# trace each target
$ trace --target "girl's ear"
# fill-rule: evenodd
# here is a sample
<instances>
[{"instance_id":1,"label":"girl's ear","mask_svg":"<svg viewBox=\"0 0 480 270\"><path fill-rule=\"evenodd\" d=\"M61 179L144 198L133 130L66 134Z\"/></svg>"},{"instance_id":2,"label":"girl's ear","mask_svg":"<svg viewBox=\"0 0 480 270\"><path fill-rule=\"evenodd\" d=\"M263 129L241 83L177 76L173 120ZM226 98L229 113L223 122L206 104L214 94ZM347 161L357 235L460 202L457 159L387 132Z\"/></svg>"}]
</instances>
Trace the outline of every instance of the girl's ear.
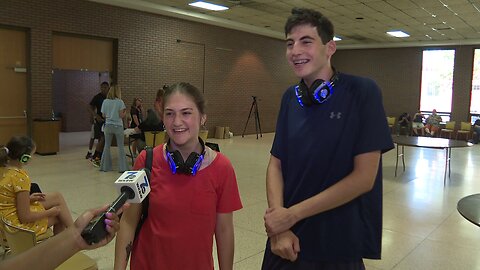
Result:
<instances>
[{"instance_id":1,"label":"girl's ear","mask_svg":"<svg viewBox=\"0 0 480 270\"><path fill-rule=\"evenodd\" d=\"M201 123L200 121L201 126L204 126L206 122L207 118L206 114L203 114L201 117Z\"/></svg>"}]
</instances>

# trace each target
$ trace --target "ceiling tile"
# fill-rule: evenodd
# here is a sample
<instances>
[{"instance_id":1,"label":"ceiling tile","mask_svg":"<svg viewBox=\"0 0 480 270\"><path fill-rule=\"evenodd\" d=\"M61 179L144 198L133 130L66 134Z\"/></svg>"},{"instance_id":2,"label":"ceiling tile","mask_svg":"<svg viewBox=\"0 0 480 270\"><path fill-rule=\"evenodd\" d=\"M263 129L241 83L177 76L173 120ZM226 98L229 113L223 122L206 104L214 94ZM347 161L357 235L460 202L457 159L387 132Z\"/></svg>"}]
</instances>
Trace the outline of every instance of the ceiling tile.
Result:
<instances>
[{"instance_id":1,"label":"ceiling tile","mask_svg":"<svg viewBox=\"0 0 480 270\"><path fill-rule=\"evenodd\" d=\"M480 0L243 0L239 1L225 0L209 0L210 2L224 5L230 7L228 11L218 12L209 11L187 6L192 0L130 0L128 9L137 4L142 11L146 9L139 6L143 3L149 3L153 14L159 10L161 14L176 17L185 17L184 13L178 11L187 11L191 14L206 14L204 23L211 23L218 25L223 20L228 20L229 24L224 27L234 27L231 25L250 25L252 33L265 33L259 30L268 29L277 33L276 37L281 39L283 35L283 26L293 7L311 8L320 11L334 23L335 33L346 37L341 44L382 43L402 43L414 40L433 42L431 41L479 39L480 26ZM392 38L386 35L385 31L396 28L405 30L411 34L411 38L407 39ZM122 6L123 0L109 0L109 4ZM451 30L433 31L432 27L442 28L441 26L455 28ZM430 39L424 35L431 35ZM364 20L355 19L359 17ZM175 8L172 12L171 7Z\"/></svg>"}]
</instances>

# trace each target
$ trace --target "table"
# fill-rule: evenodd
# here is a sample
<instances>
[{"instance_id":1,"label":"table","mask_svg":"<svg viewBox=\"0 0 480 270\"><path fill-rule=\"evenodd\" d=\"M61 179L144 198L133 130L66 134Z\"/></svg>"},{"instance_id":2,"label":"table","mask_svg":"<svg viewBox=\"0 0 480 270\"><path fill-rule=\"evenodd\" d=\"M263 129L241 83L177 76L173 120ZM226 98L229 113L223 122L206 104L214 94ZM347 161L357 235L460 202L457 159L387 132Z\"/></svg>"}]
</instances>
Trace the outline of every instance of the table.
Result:
<instances>
[{"instance_id":1,"label":"table","mask_svg":"<svg viewBox=\"0 0 480 270\"><path fill-rule=\"evenodd\" d=\"M36 144L36 153L40 155L52 155L58 153L60 148L59 144L60 122L58 118L46 118L44 119L34 119L33 124L32 137Z\"/></svg>"},{"instance_id":2,"label":"table","mask_svg":"<svg viewBox=\"0 0 480 270\"><path fill-rule=\"evenodd\" d=\"M474 224L478 226L480 226L480 194L475 194L464 197L457 203L457 209L460 214L466 219Z\"/></svg>"},{"instance_id":3,"label":"table","mask_svg":"<svg viewBox=\"0 0 480 270\"><path fill-rule=\"evenodd\" d=\"M401 157L403 165L403 171L405 171L404 150L404 146L417 147L436 149L445 149L445 161L444 182L444 186L446 182L447 169L449 177L450 179L450 171L451 149L454 148L468 147L474 144L464 141L454 140L450 139L430 137L426 137L404 136L395 135L391 137L396 145L396 149L397 153L395 171L395 177L397 176L398 158ZM401 146L401 153L399 153L400 150L399 146Z\"/></svg>"}]
</instances>

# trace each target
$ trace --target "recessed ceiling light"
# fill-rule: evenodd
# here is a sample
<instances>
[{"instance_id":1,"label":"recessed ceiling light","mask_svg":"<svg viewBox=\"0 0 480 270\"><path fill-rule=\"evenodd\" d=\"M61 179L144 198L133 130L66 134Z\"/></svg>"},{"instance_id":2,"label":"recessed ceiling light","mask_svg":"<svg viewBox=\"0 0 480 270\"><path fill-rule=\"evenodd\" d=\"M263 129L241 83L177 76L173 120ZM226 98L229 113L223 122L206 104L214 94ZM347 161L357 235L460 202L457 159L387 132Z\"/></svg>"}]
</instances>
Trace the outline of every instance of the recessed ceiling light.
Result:
<instances>
[{"instance_id":1,"label":"recessed ceiling light","mask_svg":"<svg viewBox=\"0 0 480 270\"><path fill-rule=\"evenodd\" d=\"M386 32L386 33L392 36L401 38L402 37L409 37L410 35L402 31L390 31Z\"/></svg>"},{"instance_id":2,"label":"recessed ceiling light","mask_svg":"<svg viewBox=\"0 0 480 270\"><path fill-rule=\"evenodd\" d=\"M188 5L193 6L200 8L207 9L207 10L220 11L230 9L227 7L210 3L202 1L196 1L198 2L193 2L188 4Z\"/></svg>"},{"instance_id":3,"label":"recessed ceiling light","mask_svg":"<svg viewBox=\"0 0 480 270\"><path fill-rule=\"evenodd\" d=\"M333 38L334 41L338 41L343 40L339 37L335 36Z\"/></svg>"}]
</instances>

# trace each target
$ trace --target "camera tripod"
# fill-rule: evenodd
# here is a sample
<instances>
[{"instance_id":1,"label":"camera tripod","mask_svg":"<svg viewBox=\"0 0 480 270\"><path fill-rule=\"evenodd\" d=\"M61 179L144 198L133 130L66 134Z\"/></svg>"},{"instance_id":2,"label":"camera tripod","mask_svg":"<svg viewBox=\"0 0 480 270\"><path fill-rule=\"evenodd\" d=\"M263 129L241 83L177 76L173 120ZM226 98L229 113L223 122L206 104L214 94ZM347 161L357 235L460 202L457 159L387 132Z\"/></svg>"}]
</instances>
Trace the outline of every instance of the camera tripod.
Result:
<instances>
[{"instance_id":1,"label":"camera tripod","mask_svg":"<svg viewBox=\"0 0 480 270\"><path fill-rule=\"evenodd\" d=\"M262 134L260 122L258 107L256 96L252 96L253 99L248 117L242 135L242 137L244 137L247 126L253 111L254 111L255 119L255 126L257 138L258 140L258 136L260 132L260 137L262 137Z\"/></svg>"}]
</instances>

